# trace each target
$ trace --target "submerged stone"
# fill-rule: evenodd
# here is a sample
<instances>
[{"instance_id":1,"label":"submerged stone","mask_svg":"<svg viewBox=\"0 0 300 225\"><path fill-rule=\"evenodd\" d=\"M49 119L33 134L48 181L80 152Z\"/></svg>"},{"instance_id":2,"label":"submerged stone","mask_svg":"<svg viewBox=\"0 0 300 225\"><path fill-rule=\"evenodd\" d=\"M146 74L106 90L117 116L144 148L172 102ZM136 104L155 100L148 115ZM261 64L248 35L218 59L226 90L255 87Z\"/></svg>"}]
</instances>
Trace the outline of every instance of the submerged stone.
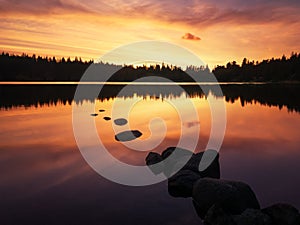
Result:
<instances>
[{"instance_id":1,"label":"submerged stone","mask_svg":"<svg viewBox=\"0 0 300 225\"><path fill-rule=\"evenodd\" d=\"M142 134L140 131L136 130L128 130L130 131L125 131L120 133L116 135L115 136L115 140L123 142L128 141L134 140L135 139L143 135Z\"/></svg>"},{"instance_id":2,"label":"submerged stone","mask_svg":"<svg viewBox=\"0 0 300 225\"><path fill-rule=\"evenodd\" d=\"M107 121L111 120L111 118L109 117L103 117L103 119Z\"/></svg>"},{"instance_id":3,"label":"submerged stone","mask_svg":"<svg viewBox=\"0 0 300 225\"><path fill-rule=\"evenodd\" d=\"M94 116L98 116L98 114L97 113L94 113L92 114L89 115L96 117Z\"/></svg>"},{"instance_id":4,"label":"submerged stone","mask_svg":"<svg viewBox=\"0 0 300 225\"><path fill-rule=\"evenodd\" d=\"M99 112L105 112L105 110L104 109L100 109Z\"/></svg>"}]
</instances>

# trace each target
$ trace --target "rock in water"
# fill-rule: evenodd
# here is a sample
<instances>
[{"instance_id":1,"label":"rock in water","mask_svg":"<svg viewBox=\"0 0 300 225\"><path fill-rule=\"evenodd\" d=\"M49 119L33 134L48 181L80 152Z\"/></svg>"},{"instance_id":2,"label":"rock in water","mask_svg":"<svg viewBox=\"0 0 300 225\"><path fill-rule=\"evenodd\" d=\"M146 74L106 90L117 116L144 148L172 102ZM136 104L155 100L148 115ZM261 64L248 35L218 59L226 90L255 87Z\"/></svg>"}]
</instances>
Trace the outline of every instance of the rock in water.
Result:
<instances>
[{"instance_id":1,"label":"rock in water","mask_svg":"<svg viewBox=\"0 0 300 225\"><path fill-rule=\"evenodd\" d=\"M237 215L233 216L233 218L235 222L236 225L273 225L272 221L271 223L271 218L266 214L264 214L261 210L255 209L246 209L241 215Z\"/></svg>"},{"instance_id":2,"label":"rock in water","mask_svg":"<svg viewBox=\"0 0 300 225\"><path fill-rule=\"evenodd\" d=\"M262 208L262 212L266 214L270 217L272 221L272 225L299 225L300 223L300 215L298 210L294 207L290 205L286 204L279 203L263 209Z\"/></svg>"},{"instance_id":3,"label":"rock in water","mask_svg":"<svg viewBox=\"0 0 300 225\"><path fill-rule=\"evenodd\" d=\"M168 191L171 196L176 197L191 197L192 195L194 183L196 183L197 180L201 178L201 176L199 174L189 170L180 170L180 171L168 179Z\"/></svg>"},{"instance_id":4,"label":"rock in water","mask_svg":"<svg viewBox=\"0 0 300 225\"><path fill-rule=\"evenodd\" d=\"M116 125L121 126L122 126L128 123L128 121L124 118L117 118L119 119L115 119L114 122Z\"/></svg>"},{"instance_id":5,"label":"rock in water","mask_svg":"<svg viewBox=\"0 0 300 225\"><path fill-rule=\"evenodd\" d=\"M271 220L269 216L261 212L261 210L255 209L247 209L240 215L233 215L226 213L223 209L219 204L215 204L210 208L205 216L204 220L204 224L209 225L272 225Z\"/></svg>"},{"instance_id":6,"label":"rock in water","mask_svg":"<svg viewBox=\"0 0 300 225\"><path fill-rule=\"evenodd\" d=\"M104 109L100 109L99 112L105 112L105 110Z\"/></svg>"},{"instance_id":7,"label":"rock in water","mask_svg":"<svg viewBox=\"0 0 300 225\"><path fill-rule=\"evenodd\" d=\"M151 165L161 162L163 159L160 154L154 152L150 152L147 156L145 160L146 160L146 165Z\"/></svg>"},{"instance_id":8,"label":"rock in water","mask_svg":"<svg viewBox=\"0 0 300 225\"><path fill-rule=\"evenodd\" d=\"M193 156L193 152L192 152L188 150L176 147L170 147L168 148L162 152L162 157L164 160L164 171L163 171L166 176L169 177L173 175L185 166L189 159Z\"/></svg>"},{"instance_id":9,"label":"rock in water","mask_svg":"<svg viewBox=\"0 0 300 225\"><path fill-rule=\"evenodd\" d=\"M219 179L220 177L220 173L219 156L218 152L214 150L209 149L204 152L201 152L193 155L183 168L184 169L192 170L193 171L199 173L200 176L203 177L215 178ZM208 166L208 167L201 171L199 171L199 166L201 161L210 161L207 163L211 163ZM202 158L204 157L208 157L209 155L210 159L206 158ZM211 162L210 160L211 158Z\"/></svg>"},{"instance_id":10,"label":"rock in water","mask_svg":"<svg viewBox=\"0 0 300 225\"><path fill-rule=\"evenodd\" d=\"M220 178L220 172L219 159L218 152L214 150L207 150L206 152L212 153L215 157L210 166L203 171L199 171L199 165L203 155L203 152L195 154L188 150L176 147L168 147L161 155L157 153L150 152L146 158L146 163L151 170L154 174L158 174L162 172L168 177L168 190L170 195L174 197L191 197L194 183L199 179L203 177Z\"/></svg>"},{"instance_id":11,"label":"rock in water","mask_svg":"<svg viewBox=\"0 0 300 225\"><path fill-rule=\"evenodd\" d=\"M203 219L207 212L213 205L218 204L226 213L234 215L235 214L241 214L245 210L249 208L257 209L261 208L255 194L250 187L246 184L241 182L222 180L215 179L209 178L202 178L197 181L194 185L192 195L193 199L195 203L196 210L199 216L199 217Z\"/></svg>"},{"instance_id":12,"label":"rock in water","mask_svg":"<svg viewBox=\"0 0 300 225\"><path fill-rule=\"evenodd\" d=\"M209 225L237 225L234 220L232 216L232 215L225 213L221 206L217 204L214 204L208 211L204 219L204 224ZM197 211L197 204L194 200L193 202L194 206L196 210L197 214L202 213Z\"/></svg>"},{"instance_id":13,"label":"rock in water","mask_svg":"<svg viewBox=\"0 0 300 225\"><path fill-rule=\"evenodd\" d=\"M136 130L128 130L130 131L125 131L120 133L116 135L115 136L115 140L123 142L130 141L135 139L143 135L142 134L140 131Z\"/></svg>"},{"instance_id":14,"label":"rock in water","mask_svg":"<svg viewBox=\"0 0 300 225\"><path fill-rule=\"evenodd\" d=\"M205 152L200 152L196 154L188 150L180 148L173 147L169 147L162 153L162 157L165 161L165 167L164 171L165 175L169 177L169 176L173 175L180 170L190 170L199 174L201 177L220 178L220 174L219 155L217 151L209 149L205 151L207 156L212 156L214 157L209 166L202 171L199 171L199 166L203 156ZM174 154L176 148L176 156ZM207 159L202 159L205 160Z\"/></svg>"},{"instance_id":15,"label":"rock in water","mask_svg":"<svg viewBox=\"0 0 300 225\"><path fill-rule=\"evenodd\" d=\"M145 160L146 160L146 164L155 175L159 174L163 172L164 166L162 161L163 159L160 154L152 152L150 152L147 156Z\"/></svg>"},{"instance_id":16,"label":"rock in water","mask_svg":"<svg viewBox=\"0 0 300 225\"><path fill-rule=\"evenodd\" d=\"M182 148L176 147L168 147L167 149L162 152L162 158L164 159L168 158L176 149L177 155L176 155L178 158L186 156L190 156L194 153L190 151Z\"/></svg>"},{"instance_id":17,"label":"rock in water","mask_svg":"<svg viewBox=\"0 0 300 225\"><path fill-rule=\"evenodd\" d=\"M170 147L162 152L161 156L157 153L152 153L163 160L162 166L163 168L163 172L165 176L170 177L174 175L181 170L188 170L199 174L201 177L220 178L220 174L219 155L217 151L213 150L206 150L206 155L214 157L209 166L202 171L199 171L199 166L205 152L201 152L196 154L188 150L176 147ZM147 156L146 161L146 165L152 165L156 163L149 164L149 158L147 162ZM151 154L150 152L148 156ZM203 159L204 161L207 159Z\"/></svg>"},{"instance_id":18,"label":"rock in water","mask_svg":"<svg viewBox=\"0 0 300 225\"><path fill-rule=\"evenodd\" d=\"M96 113L92 113L94 114L90 114L90 115L95 117L99 115Z\"/></svg>"},{"instance_id":19,"label":"rock in water","mask_svg":"<svg viewBox=\"0 0 300 225\"><path fill-rule=\"evenodd\" d=\"M107 121L111 120L111 118L109 117L103 117L103 119Z\"/></svg>"}]
</instances>

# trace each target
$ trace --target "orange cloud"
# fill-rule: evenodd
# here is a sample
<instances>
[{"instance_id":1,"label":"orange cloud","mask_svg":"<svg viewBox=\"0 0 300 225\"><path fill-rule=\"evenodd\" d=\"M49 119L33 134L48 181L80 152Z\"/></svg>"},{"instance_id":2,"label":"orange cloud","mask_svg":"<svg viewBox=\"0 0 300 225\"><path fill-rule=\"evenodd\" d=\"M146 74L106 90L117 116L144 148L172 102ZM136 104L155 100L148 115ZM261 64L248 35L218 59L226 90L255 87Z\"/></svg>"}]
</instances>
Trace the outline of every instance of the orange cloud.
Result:
<instances>
[{"instance_id":1,"label":"orange cloud","mask_svg":"<svg viewBox=\"0 0 300 225\"><path fill-rule=\"evenodd\" d=\"M23 0L0 0L0 50L18 54L23 53L44 55L60 57L71 57L80 56L84 59L96 59L101 55L121 45L143 40L161 40L171 42L193 50L206 63L210 66L221 65L234 60L240 62L245 57L256 60L274 57L280 57L284 54L289 55L292 51L297 52L300 48L299 39L300 31L300 2L295 0L287 0L283 2L271 0L265 0L259 3L247 2L240 0L219 1L215 0L198 0L190 1L168 0L164 1L154 0L115 0L111 1L93 0L84 3L78 0ZM201 39L193 34L197 33L201 30ZM182 31L191 31L182 37ZM201 46L197 41L201 40Z\"/></svg>"},{"instance_id":2,"label":"orange cloud","mask_svg":"<svg viewBox=\"0 0 300 225\"><path fill-rule=\"evenodd\" d=\"M183 37L182 35L182 39L189 40L195 40L196 41L201 40L201 38L190 33L186 33Z\"/></svg>"}]
</instances>

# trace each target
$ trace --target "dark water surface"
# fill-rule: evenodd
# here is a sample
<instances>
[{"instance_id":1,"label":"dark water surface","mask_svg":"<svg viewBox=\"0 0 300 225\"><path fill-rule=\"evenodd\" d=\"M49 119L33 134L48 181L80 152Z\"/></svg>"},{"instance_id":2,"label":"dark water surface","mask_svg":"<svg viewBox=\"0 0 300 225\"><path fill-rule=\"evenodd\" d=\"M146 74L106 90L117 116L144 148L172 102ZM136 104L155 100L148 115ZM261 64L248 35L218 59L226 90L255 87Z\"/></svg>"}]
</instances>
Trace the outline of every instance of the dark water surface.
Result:
<instances>
[{"instance_id":1,"label":"dark water surface","mask_svg":"<svg viewBox=\"0 0 300 225\"><path fill-rule=\"evenodd\" d=\"M167 182L144 187L130 187L114 183L105 179L92 170L82 157L74 138L72 127L72 106L78 104L90 104L88 99L76 103L72 99L76 86L72 85L1 85L0 91L0 224L156 224L202 224L194 210L191 199L173 198L167 193ZM268 85L222 85L227 112L227 128L224 141L220 153L221 178L242 181L251 186L263 207L279 202L289 203L300 209L300 142L299 85ZM200 137L196 152L204 150L210 133L211 121L209 106L205 95L194 87L185 87L186 93L168 93L167 89L150 87L146 88L135 87L131 95L115 97L122 86L108 86L100 95L94 112L87 111L86 115L96 122L99 136L112 155L122 161L136 165L144 165L147 152L138 152L129 149L114 138L113 121L112 108L116 100L126 105L136 102L128 118L131 129L138 129L143 135L138 139L150 144L157 142L163 134L158 128L152 135L149 129L149 121L156 116L163 119L168 129L163 141L150 151L161 152L168 147L176 145L180 136L180 126L178 112L167 101L172 98L176 103L184 105L187 100L192 100L199 115L199 120L184 124L192 134L197 125L201 126ZM104 121L104 116L112 117L111 121ZM90 114L96 112L98 116L92 118ZM211 91L210 96L218 97ZM106 111L99 112L100 108Z\"/></svg>"}]
</instances>

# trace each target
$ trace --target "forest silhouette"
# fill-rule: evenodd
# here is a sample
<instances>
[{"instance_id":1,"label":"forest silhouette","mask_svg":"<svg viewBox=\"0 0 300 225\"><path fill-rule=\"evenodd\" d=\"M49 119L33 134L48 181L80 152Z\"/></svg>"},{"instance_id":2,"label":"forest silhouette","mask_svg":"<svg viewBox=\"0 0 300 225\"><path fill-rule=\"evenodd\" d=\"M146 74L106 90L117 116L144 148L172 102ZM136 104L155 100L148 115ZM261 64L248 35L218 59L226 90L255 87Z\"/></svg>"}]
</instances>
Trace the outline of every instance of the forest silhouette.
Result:
<instances>
[{"instance_id":1,"label":"forest silhouette","mask_svg":"<svg viewBox=\"0 0 300 225\"><path fill-rule=\"evenodd\" d=\"M3 52L0 56L0 66L1 70L0 77L0 81L79 81L86 70L93 62L92 60L88 61L84 61L76 56L74 60L67 58L56 59L55 57L43 57L34 55L30 56L26 54L16 55ZM300 81L300 54L296 53L292 53L290 57L282 56L282 58L265 60L258 62L250 61L245 58L240 66L235 61L227 63L227 66L216 66L212 71L218 81L225 82L252 82L250 81L262 82ZM192 74L199 77L201 81L211 81L211 74L207 66L190 66L184 69L179 67L165 64L157 65L135 67L131 65L116 65L103 62L97 62L96 64L101 67L112 68L115 72L108 81L129 82L142 78L152 76L156 76L165 78L175 82L195 82L188 74ZM105 81L100 73L96 81Z\"/></svg>"},{"instance_id":2,"label":"forest silhouette","mask_svg":"<svg viewBox=\"0 0 300 225\"><path fill-rule=\"evenodd\" d=\"M241 66L236 63L235 61L227 63L227 66L218 66L212 71L215 75L219 81L223 82L230 81L241 81L245 82L252 81L261 81L266 82L271 81L275 82L282 81L300 81L300 54L296 53L292 53L289 59L284 55L280 58L276 59L272 58L273 59L264 60L260 62L249 61L248 59L244 58Z\"/></svg>"}]
</instances>

